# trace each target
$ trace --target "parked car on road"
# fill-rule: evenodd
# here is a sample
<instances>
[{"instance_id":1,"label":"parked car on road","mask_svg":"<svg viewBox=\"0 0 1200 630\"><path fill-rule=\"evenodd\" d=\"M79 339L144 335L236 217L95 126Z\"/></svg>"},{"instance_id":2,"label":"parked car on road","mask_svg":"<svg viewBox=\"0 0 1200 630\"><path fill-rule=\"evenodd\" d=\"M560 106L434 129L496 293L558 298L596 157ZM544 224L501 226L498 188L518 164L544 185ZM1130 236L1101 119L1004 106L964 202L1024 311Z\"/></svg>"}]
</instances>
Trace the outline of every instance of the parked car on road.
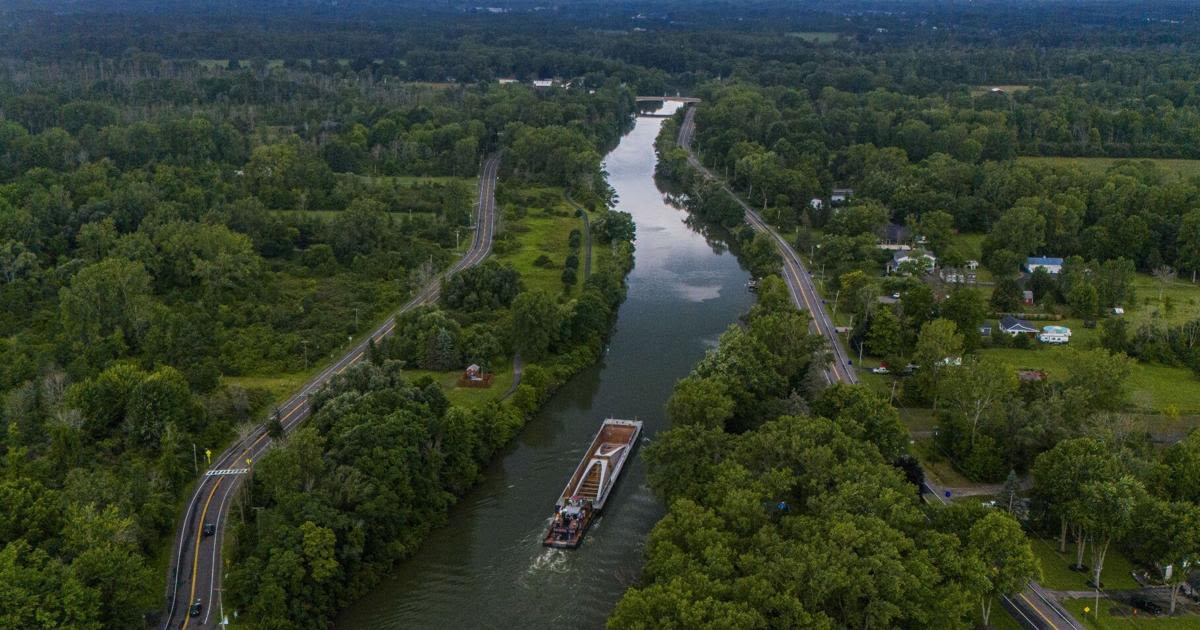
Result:
<instances>
[{"instance_id":1,"label":"parked car on road","mask_svg":"<svg viewBox=\"0 0 1200 630\"><path fill-rule=\"evenodd\" d=\"M206 537L212 536L215 532L215 525L212 523L205 523L202 528L203 536Z\"/></svg>"}]
</instances>

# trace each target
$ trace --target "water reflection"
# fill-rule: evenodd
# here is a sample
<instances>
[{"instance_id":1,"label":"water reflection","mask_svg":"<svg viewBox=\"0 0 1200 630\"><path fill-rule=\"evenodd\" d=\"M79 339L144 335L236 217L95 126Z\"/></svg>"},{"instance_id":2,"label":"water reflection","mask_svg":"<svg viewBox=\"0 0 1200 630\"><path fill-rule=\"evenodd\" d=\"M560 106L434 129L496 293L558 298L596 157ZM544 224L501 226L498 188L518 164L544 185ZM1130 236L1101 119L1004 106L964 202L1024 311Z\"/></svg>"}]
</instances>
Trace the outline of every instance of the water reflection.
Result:
<instances>
[{"instance_id":1,"label":"water reflection","mask_svg":"<svg viewBox=\"0 0 1200 630\"><path fill-rule=\"evenodd\" d=\"M637 225L636 263L609 349L600 365L593 366L564 386L485 472L484 480L450 511L449 524L433 532L411 559L398 565L386 582L336 620L339 628L497 628L600 627L623 591L635 582L642 563L645 536L664 511L646 486L645 467L638 451L579 551L548 550L539 545L556 497L604 417L638 418L645 422L643 443L665 425L663 409L672 387L753 301L745 288L748 277L717 233L692 224L655 184L653 143L663 119L642 117L605 160L610 182L620 197L618 207L633 214Z\"/></svg>"}]
</instances>

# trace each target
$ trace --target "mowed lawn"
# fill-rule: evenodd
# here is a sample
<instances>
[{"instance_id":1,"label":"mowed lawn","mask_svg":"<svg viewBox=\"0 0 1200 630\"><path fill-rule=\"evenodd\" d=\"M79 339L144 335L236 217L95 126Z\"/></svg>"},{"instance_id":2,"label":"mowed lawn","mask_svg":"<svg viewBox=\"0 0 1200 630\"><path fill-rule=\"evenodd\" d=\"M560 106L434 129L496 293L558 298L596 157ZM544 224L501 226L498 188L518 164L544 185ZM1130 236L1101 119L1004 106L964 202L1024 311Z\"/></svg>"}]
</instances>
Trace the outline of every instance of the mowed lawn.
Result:
<instances>
[{"instance_id":1,"label":"mowed lawn","mask_svg":"<svg viewBox=\"0 0 1200 630\"><path fill-rule=\"evenodd\" d=\"M1115 163L1119 161L1141 162L1146 161L1153 163L1169 176L1187 178L1200 175L1200 160L1189 159L1139 158L1076 157L1041 157L1025 156L1017 159L1023 163L1071 167L1075 167L1086 173L1101 174L1105 172Z\"/></svg>"},{"instance_id":2,"label":"mowed lawn","mask_svg":"<svg viewBox=\"0 0 1200 630\"><path fill-rule=\"evenodd\" d=\"M1075 547L1072 540L1068 537L1067 552L1058 553L1058 541L1054 539L1030 538L1031 546L1039 562L1042 572L1041 585L1050 589L1079 591L1091 589L1087 584L1091 574L1073 571L1068 567L1075 562ZM1105 559L1102 577L1102 583L1105 589L1133 589L1141 587L1132 577L1131 573L1133 569L1131 562L1115 547L1110 547ZM1091 546L1085 550L1084 565L1090 565Z\"/></svg>"},{"instance_id":3,"label":"mowed lawn","mask_svg":"<svg viewBox=\"0 0 1200 630\"><path fill-rule=\"evenodd\" d=\"M1155 364L1134 362L1128 382L1131 404L1138 410L1161 413L1173 404L1181 414L1200 414L1200 380L1189 369ZM995 357L1016 368L1030 368L1044 370L1050 379L1065 379L1069 374L1069 360L1066 348L1041 346L1030 349L1000 348L980 350L983 355Z\"/></svg>"},{"instance_id":4,"label":"mowed lawn","mask_svg":"<svg viewBox=\"0 0 1200 630\"><path fill-rule=\"evenodd\" d=\"M403 375L411 382L426 376L430 377L441 386L447 397L453 405L471 408L481 407L501 397L509 388L513 381L512 365L510 360L491 366L491 372L495 376L491 386L487 388L479 388L457 387L458 379L462 375L462 371L440 372L425 370L404 370Z\"/></svg>"},{"instance_id":5,"label":"mowed lawn","mask_svg":"<svg viewBox=\"0 0 1200 630\"><path fill-rule=\"evenodd\" d=\"M1200 616L1193 615L1155 616L1139 611L1136 617L1123 615L1113 617L1109 611L1112 603L1104 599L1100 600L1099 617L1097 618L1094 599L1065 599L1060 603L1088 628L1099 630L1200 630ZM1083 612L1085 608L1089 609L1088 613ZM1129 610L1126 606L1122 610Z\"/></svg>"}]
</instances>

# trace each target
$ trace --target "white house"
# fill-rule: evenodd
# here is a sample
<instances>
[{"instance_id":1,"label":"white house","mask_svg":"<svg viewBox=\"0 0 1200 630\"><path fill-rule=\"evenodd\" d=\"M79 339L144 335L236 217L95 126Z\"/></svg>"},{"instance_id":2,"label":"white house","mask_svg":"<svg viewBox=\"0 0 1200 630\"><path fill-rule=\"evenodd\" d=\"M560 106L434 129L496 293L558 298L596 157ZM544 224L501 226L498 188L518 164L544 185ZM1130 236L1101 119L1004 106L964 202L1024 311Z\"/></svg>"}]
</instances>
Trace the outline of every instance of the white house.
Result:
<instances>
[{"instance_id":1,"label":"white house","mask_svg":"<svg viewBox=\"0 0 1200 630\"><path fill-rule=\"evenodd\" d=\"M894 273L913 268L914 266L925 272L931 271L936 267L937 259L930 253L924 250L916 250L904 248L895 251L891 260L887 263L886 268L887 273Z\"/></svg>"},{"instance_id":2,"label":"white house","mask_svg":"<svg viewBox=\"0 0 1200 630\"><path fill-rule=\"evenodd\" d=\"M812 198L810 202L810 206L813 210L817 210L817 211L821 210L824 206L824 201L820 198Z\"/></svg>"},{"instance_id":3,"label":"white house","mask_svg":"<svg viewBox=\"0 0 1200 630\"><path fill-rule=\"evenodd\" d=\"M1061 272L1064 260L1060 257L1028 257L1026 263L1026 271L1032 274L1036 269L1041 268L1045 269L1050 275L1056 275Z\"/></svg>"},{"instance_id":4,"label":"white house","mask_svg":"<svg viewBox=\"0 0 1200 630\"><path fill-rule=\"evenodd\" d=\"M849 201L849 200L853 195L853 189L843 188L832 189L832 192L830 198L831 203L836 204L843 204Z\"/></svg>"},{"instance_id":5,"label":"white house","mask_svg":"<svg viewBox=\"0 0 1200 630\"><path fill-rule=\"evenodd\" d=\"M513 84L517 83L519 81L515 78L499 78L498 83L502 85Z\"/></svg>"},{"instance_id":6,"label":"white house","mask_svg":"<svg viewBox=\"0 0 1200 630\"><path fill-rule=\"evenodd\" d=\"M1069 342L1071 334L1070 328L1063 326L1046 325L1038 336L1039 342L1050 344L1065 344Z\"/></svg>"},{"instance_id":7,"label":"white house","mask_svg":"<svg viewBox=\"0 0 1200 630\"><path fill-rule=\"evenodd\" d=\"M556 86L556 81L552 79L535 79L533 82L533 87L538 88L548 88Z\"/></svg>"}]
</instances>

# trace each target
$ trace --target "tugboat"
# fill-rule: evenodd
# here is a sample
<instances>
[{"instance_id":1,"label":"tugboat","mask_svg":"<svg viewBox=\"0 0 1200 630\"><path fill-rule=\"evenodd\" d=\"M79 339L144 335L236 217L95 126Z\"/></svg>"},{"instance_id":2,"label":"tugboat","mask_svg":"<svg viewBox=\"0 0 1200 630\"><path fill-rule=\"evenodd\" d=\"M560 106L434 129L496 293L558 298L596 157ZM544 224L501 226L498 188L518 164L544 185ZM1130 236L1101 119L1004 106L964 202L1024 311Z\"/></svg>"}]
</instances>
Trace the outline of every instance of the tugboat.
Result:
<instances>
[{"instance_id":1,"label":"tugboat","mask_svg":"<svg viewBox=\"0 0 1200 630\"><path fill-rule=\"evenodd\" d=\"M568 482L556 504L554 518L543 541L544 546L558 548L578 548L586 531L603 507L631 452L642 429L642 421L610 419L604 421L581 462Z\"/></svg>"}]
</instances>

